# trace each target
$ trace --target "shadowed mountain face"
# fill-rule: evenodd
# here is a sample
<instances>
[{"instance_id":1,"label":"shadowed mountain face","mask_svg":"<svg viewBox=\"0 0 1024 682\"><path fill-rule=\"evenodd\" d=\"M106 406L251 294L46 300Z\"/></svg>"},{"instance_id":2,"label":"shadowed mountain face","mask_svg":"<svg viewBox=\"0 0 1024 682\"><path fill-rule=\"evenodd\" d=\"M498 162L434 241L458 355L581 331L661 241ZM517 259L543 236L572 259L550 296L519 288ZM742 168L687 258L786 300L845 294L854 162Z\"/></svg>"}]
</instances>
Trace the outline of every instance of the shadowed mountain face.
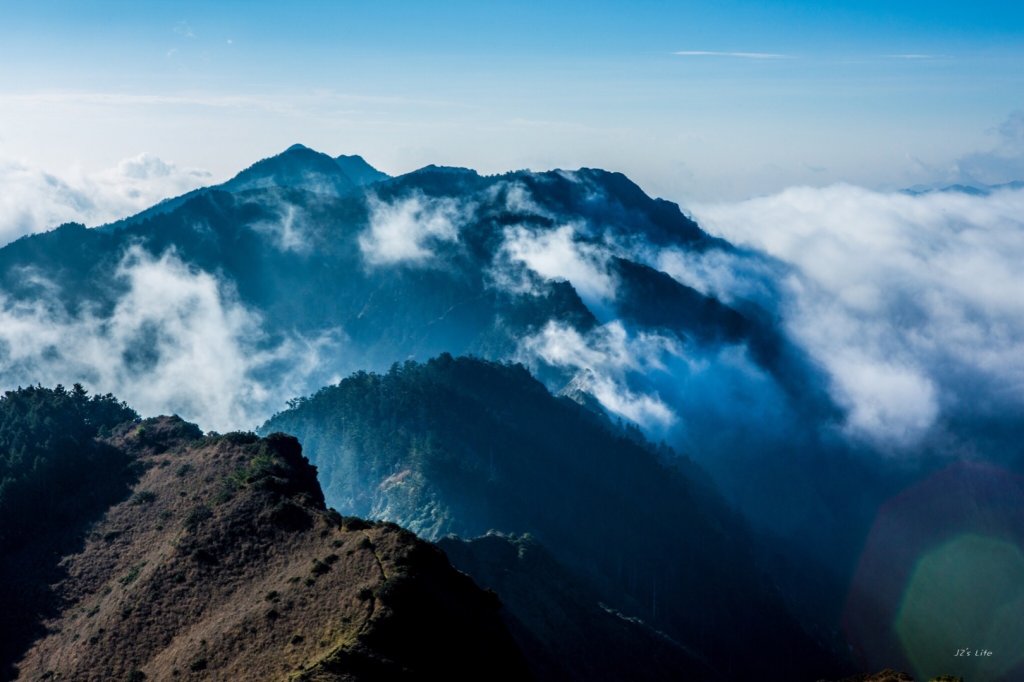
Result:
<instances>
[{"instance_id":1,"label":"shadowed mountain face","mask_svg":"<svg viewBox=\"0 0 1024 682\"><path fill-rule=\"evenodd\" d=\"M53 568L47 575L25 575L37 568L19 560L47 538L23 539L19 555L4 554L0 568L47 595L48 610L41 612L4 600L3 619L32 624L39 640L4 640L6 663L17 662L20 679L275 679L308 680L450 679L527 679L529 674L499 615L499 602L452 568L440 551L398 527L343 517L325 507L315 473L293 438L278 434L263 440L249 433L203 438L196 427L173 417L126 423L95 444L133 462L136 473L121 494L105 498L109 506L94 516L96 524L86 530L75 526L79 544L47 557ZM69 506L94 494L89 488L62 490ZM60 581L50 588L59 564Z\"/></svg>"},{"instance_id":2,"label":"shadowed mountain face","mask_svg":"<svg viewBox=\"0 0 1024 682\"><path fill-rule=\"evenodd\" d=\"M638 618L628 617L602 603L597 593L575 574L562 566L534 539L528 536L512 537L492 533L472 540L463 540L449 535L438 542L456 568L472 576L477 583L500 594L503 605L502 616L520 647L526 654L536 678L544 680L644 680L722 680L722 676L695 652L688 649Z\"/></svg>"},{"instance_id":3,"label":"shadowed mountain face","mask_svg":"<svg viewBox=\"0 0 1024 682\"><path fill-rule=\"evenodd\" d=\"M844 436L844 411L831 400L829 382L790 337L778 307L786 266L710 236L670 202L651 198L622 174L593 169L481 176L472 170L431 166L391 179L356 157L332 157L297 145L221 184L163 202L134 217L93 229L71 224L0 248L0 383L9 386L75 381L122 396L144 414L176 413L221 431L253 427L297 397L357 371L385 371L393 363L451 354L522 363L550 392L574 399L592 419L622 419L698 461L723 495L752 524L781 540L766 549L778 583L827 640L838 625L849 580L880 503L920 473ZM563 489L587 490L593 478L584 449L566 469L574 478L517 479L516 484L544 496L545 507L520 512L477 471L471 488L450 497L446 477L412 467L387 468L433 446L400 435L419 432L420 423L391 425L409 452L393 453L364 471L348 460L324 465L329 500L384 517L386 512L431 538L451 530L472 535L490 530L524 533L544 514L543 545L574 571L601 541L575 537L578 510L558 493ZM687 583L693 555L704 556L693 535L679 541L693 553L676 557L669 575L657 561L600 565L590 571L648 612L666 580ZM631 483L605 491L624 508L644 500L654 475L625 458L602 475ZM531 435L507 431L499 420L480 419L508 442L550 454L561 445L544 440L557 425ZM622 538L651 527L653 537L671 537L672 506L618 527ZM480 433L466 462L478 461L494 434ZM311 453L336 446L316 441L318 426L302 432ZM677 609L681 633L705 626ZM701 476L682 458L675 465L689 481ZM387 489L353 487L343 472L356 472L358 482ZM608 511L589 500L587 521ZM741 287L713 286L734 278L743 268ZM414 484L418 474L433 476L420 493ZM716 539L715 523L693 531ZM719 566L709 561L703 570L715 576ZM674 495L655 487L662 502ZM800 591L816 584L813 599Z\"/></svg>"},{"instance_id":4,"label":"shadowed mountain face","mask_svg":"<svg viewBox=\"0 0 1024 682\"><path fill-rule=\"evenodd\" d=\"M261 316L268 346L289 333L312 339L328 335L338 343L334 369L386 368L392 361L447 352L472 352L496 358L513 356L522 336L555 321L586 332L597 320L572 286L525 267L517 251L539 235L558 234L568 248L589 239L641 239L699 249L723 247L667 203L650 199L621 175L589 170L572 175L518 173L486 179L469 170L429 168L390 180L357 157L333 158L298 145L278 156L258 162L224 184L165 202L138 216L95 231L69 225L47 234L23 239L0 251L0 284L11 301L37 301L43 292L56 313L110 315L129 288L116 274L133 244L155 257L170 252L188 266L221 277L243 305ZM649 325L703 338L738 339L748 330L742 316L672 280L673 295L689 305L677 304L666 313L651 314L650 287L666 288L655 273L616 260L602 277L622 279L630 285L623 303L629 315ZM564 219L586 222L590 235L557 232Z\"/></svg>"},{"instance_id":5,"label":"shadowed mountain face","mask_svg":"<svg viewBox=\"0 0 1024 682\"><path fill-rule=\"evenodd\" d=\"M390 177L372 167L359 155L344 155L334 158L296 143L277 156L261 160L220 185L196 189L181 196L167 199L133 217L113 223L107 229L115 229L128 223L141 221L154 216L170 212L191 200L214 191L235 192L259 189L290 188L332 196L342 196L357 192L360 188Z\"/></svg>"},{"instance_id":6,"label":"shadowed mountain face","mask_svg":"<svg viewBox=\"0 0 1024 682\"><path fill-rule=\"evenodd\" d=\"M598 599L630 616L639 616L703 660L717 675L729 679L765 678L764 669L787 670L780 679L802 679L831 670L830 660L790 617L769 581L758 572L748 531L717 494L701 471L684 459L666 465L636 432L620 431L609 422L568 399L554 397L523 368L444 356L423 365L408 363L384 375L361 373L323 390L270 420L262 430L295 433L320 470L327 498L343 512L393 521L431 539L451 533L468 538L493 530L531 534L584 585L592 585ZM468 560L473 551L459 551L465 570L503 595L492 563ZM527 629L546 620L521 601L526 589L519 583L509 607ZM538 577L538 593L558 589ZM736 641L742 641L746 656L735 656ZM534 639L546 642L544 630L530 632Z\"/></svg>"},{"instance_id":7,"label":"shadowed mountain face","mask_svg":"<svg viewBox=\"0 0 1024 682\"><path fill-rule=\"evenodd\" d=\"M885 335L848 325L807 300L846 298L791 265L710 237L672 203L652 198L621 174L592 169L482 176L469 169L432 167L389 178L358 157L332 157L297 145L224 183L163 202L140 214L93 230L71 224L0 247L0 386L77 382L124 397L144 415L176 413L221 431L255 427L294 398L358 373L279 414L267 428L294 431L321 467L326 498L346 510L398 521L430 539L454 532L470 539L495 528L511 536L451 551L480 582L511 595L502 617L540 675L592 677L594 665L564 666L562 654L582 640L650 645L650 680L672 671L710 670L711 677L762 677L765 660L786 679L827 673L828 660L810 640L863 657L863 669L945 670L947 643L997 609L1006 623L1020 621L1019 536L1007 533L1005 509L977 507L974 478L942 477L973 522L936 528L897 501L958 457L992 462L1009 500L1019 498L1020 423L1001 396L980 399L977 411L904 379L844 351L830 358L814 335L856 336L879 352L916 310L916 289L902 286ZM46 586L78 564L60 558L92 551L86 527L132 495L142 473L125 457L130 439L109 440L110 416L87 417L87 426L45 421L11 439L12 469L0 472L2 504L31 460L39 473L65 472L55 490L90 489L89 499L23 488L21 502L47 501L42 544L13 547L31 532L8 523L0 532L16 562L34 572L2 585L29 621L5 622L5 650L22 650L45 620L68 617ZM960 609L960 628L918 636L964 576L982 575L996 564L1004 569L972 611ZM57 439L29 447L25 434L67 434L83 459L48 469ZM903 436L930 429L921 441L899 439L904 403L913 394L921 421ZM923 510L949 506L946 488L926 485L912 501ZM538 593L565 596L555 611L525 596L535 583ZM299 556L326 564L315 538L305 536ZM608 649L599 668L622 671L621 652ZM973 387L971 373L954 368L947 386ZM549 637L556 622L585 635L559 640ZM1004 658L994 663L1009 678L1022 661ZM1003 327L982 325L965 348ZM307 501L309 518L325 519L317 501ZM452 359L448 353L521 366ZM640 435L672 446L653 451ZM786 613L798 613L810 641ZM851 291L854 308L870 301ZM880 432L898 440L864 441ZM1015 627L993 628L1012 640Z\"/></svg>"},{"instance_id":8,"label":"shadowed mountain face","mask_svg":"<svg viewBox=\"0 0 1024 682\"><path fill-rule=\"evenodd\" d=\"M139 419L131 409L109 396L88 397L79 385L70 390L32 387L6 393L0 399L0 608L0 679L7 679L12 673L9 667L30 642L43 633L41 619L59 614L60 604L48 588L66 576L59 558L78 550L89 527L111 505L127 497L140 472L132 456L96 438L119 424Z\"/></svg>"},{"instance_id":9,"label":"shadowed mountain face","mask_svg":"<svg viewBox=\"0 0 1024 682\"><path fill-rule=\"evenodd\" d=\"M246 190L272 188L283 188L304 189L312 192L341 195L351 192L362 183L358 183L348 176L338 162L325 154L320 153L300 145L293 145L281 155L258 162L222 185L220 189L231 192L238 192Z\"/></svg>"},{"instance_id":10,"label":"shadowed mountain face","mask_svg":"<svg viewBox=\"0 0 1024 682\"><path fill-rule=\"evenodd\" d=\"M356 157L334 158L299 145L259 162L225 183L164 202L136 216L95 230L71 224L0 248L0 323L0 380L10 385L74 379L120 394L146 413L175 412L222 430L254 426L292 399L358 370L385 370L391 363L449 353L523 362L554 392L565 390L598 410L629 421L700 459L733 502L762 524L787 536L832 538L861 532L869 520L841 518L826 508L836 481L869 480L863 468L820 434L839 416L816 371L786 340L772 315L744 300L725 302L689 286L672 263L713 261L738 252L726 242L709 236L670 202L651 198L622 174L593 169L481 176L472 170L431 166L391 179ZM839 475L823 482L808 460L825 448ZM197 371L218 380L191 386L180 376ZM801 499L802 505L778 504L782 499Z\"/></svg>"}]
</instances>

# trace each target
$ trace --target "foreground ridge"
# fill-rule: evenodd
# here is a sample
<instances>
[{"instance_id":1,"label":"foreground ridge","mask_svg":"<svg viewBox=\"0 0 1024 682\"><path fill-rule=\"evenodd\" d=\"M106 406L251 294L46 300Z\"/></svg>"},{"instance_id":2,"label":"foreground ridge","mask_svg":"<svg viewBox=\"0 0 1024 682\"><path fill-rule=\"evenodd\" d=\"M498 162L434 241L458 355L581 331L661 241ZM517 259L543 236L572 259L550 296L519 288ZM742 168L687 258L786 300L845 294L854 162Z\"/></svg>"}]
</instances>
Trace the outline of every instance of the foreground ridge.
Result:
<instances>
[{"instance_id":1,"label":"foreground ridge","mask_svg":"<svg viewBox=\"0 0 1024 682\"><path fill-rule=\"evenodd\" d=\"M56 589L65 607L47 623L48 634L32 646L18 667L22 679L267 679L322 680L402 679L438 675L451 679L518 679L527 677L520 656L497 616L499 601L452 568L439 550L394 525L345 518L325 507L315 472L294 438L277 433L264 438L242 433L202 437L196 427L177 418L163 417L120 426L106 441L135 457L144 469L128 498L111 507L90 533L81 551L64 559L67 577Z\"/></svg>"}]
</instances>

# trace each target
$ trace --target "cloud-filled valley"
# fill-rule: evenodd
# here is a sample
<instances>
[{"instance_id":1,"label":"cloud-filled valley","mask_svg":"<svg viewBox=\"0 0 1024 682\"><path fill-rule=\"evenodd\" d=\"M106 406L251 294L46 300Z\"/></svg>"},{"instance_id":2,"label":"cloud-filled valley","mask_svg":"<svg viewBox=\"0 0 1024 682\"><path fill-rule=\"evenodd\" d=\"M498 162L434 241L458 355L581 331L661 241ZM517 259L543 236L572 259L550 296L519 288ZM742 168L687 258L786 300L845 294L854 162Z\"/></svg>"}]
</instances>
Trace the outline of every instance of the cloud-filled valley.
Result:
<instances>
[{"instance_id":1,"label":"cloud-filled valley","mask_svg":"<svg viewBox=\"0 0 1024 682\"><path fill-rule=\"evenodd\" d=\"M788 333L829 374L831 395L846 411L846 431L896 453L919 443L947 417L1018 417L1024 409L1024 276L1024 191L1007 189L984 196L953 192L937 192L915 196L899 193L880 193L840 184L820 189L794 188L777 195L734 204L694 207L703 226L735 243L764 252L787 266L774 284L777 307ZM713 273L704 272L709 290L750 288L748 282L734 281L744 268L740 260L725 281L713 281Z\"/></svg>"},{"instance_id":2,"label":"cloud-filled valley","mask_svg":"<svg viewBox=\"0 0 1024 682\"><path fill-rule=\"evenodd\" d=\"M0 27L0 275L0 680L288 680L326 682L413 679L759 682L1024 682L1024 315L1024 3L479 3L55 3L5 3Z\"/></svg>"},{"instance_id":3,"label":"cloud-filled valley","mask_svg":"<svg viewBox=\"0 0 1024 682\"><path fill-rule=\"evenodd\" d=\"M115 166L98 172L88 173L79 169L57 174L11 159L0 159L0 240L5 244L21 236L51 229L64 222L78 222L91 226L113 221L142 210L160 201L209 183L211 175L203 170L181 167L146 152L124 159Z\"/></svg>"},{"instance_id":4,"label":"cloud-filled valley","mask_svg":"<svg viewBox=\"0 0 1024 682\"><path fill-rule=\"evenodd\" d=\"M414 190L365 195L365 223L348 232L363 267L382 275L428 266L451 269L451 258L468 258L466 238L494 215L504 216L487 237L487 260L474 266L483 286L510 296L544 296L553 281L569 282L600 325L586 330L553 318L519 339L511 356L533 367L548 366L590 392L610 413L651 429L652 435L693 433L711 401L738 399L755 405L765 387L778 381L740 338L724 345L626 320L619 260L641 263L742 311L753 306L778 322L780 333L826 381L820 389L842 413L837 423L817 426L839 431L854 444L899 456L925 444L942 449L940 434L952 418L999 418L1021 412L1024 395L1024 281L1018 264L1024 256L1024 191L1007 189L984 195L953 192L883 193L847 185L794 189L749 201L691 207L701 226L738 247L692 248L614 224L627 210L584 173L561 173L488 182L482 191L441 195ZM350 362L321 354L326 338L337 339L341 323L308 336L278 333L276 350L267 347L268 323L260 310L237 299L231 279L182 262L174 252L146 255L138 250L126 253L113 278L127 288L108 319L88 308L71 313L48 307L45 297L33 303L5 301L3 384L87 378L98 390L118 392L146 411L183 411L218 428L251 426L294 393L315 387L297 379L263 385L257 368L291 364L289 378L311 372L328 377L354 368ZM1 214L8 237L41 230L48 221L75 219L92 223L113 219L160 196L191 187L202 176L144 155L76 186L17 165L5 167L20 189ZM247 228L300 260L313 260L331 237L321 221L331 212L331 188L298 199L266 191L267 211ZM578 187L586 213L572 214L543 195L554 182ZM189 386L176 384L190 367L216 380L218 395L185 397ZM146 334L155 335L157 363L134 357L126 347ZM788 412L792 385L762 394L772 413ZM46 276L29 268L22 275L43 293L50 291ZM282 359L301 345L298 362ZM689 447L707 445L698 436Z\"/></svg>"},{"instance_id":5,"label":"cloud-filled valley","mask_svg":"<svg viewBox=\"0 0 1024 682\"><path fill-rule=\"evenodd\" d=\"M818 613L834 614L880 507L904 486L962 460L979 460L1014 469L1024 464L1020 449L1024 391L1024 189L882 193L848 185L801 187L739 203L691 205L693 220L674 204L650 197L623 175L592 169L483 176L467 169L431 167L390 179L354 157L334 158L297 145L246 170L233 179L101 228L68 225L0 247L0 387L81 383L93 393L112 393L146 415L174 413L214 431L254 430L272 416L330 395L325 387L363 370L397 377L444 353L522 364L548 390L618 434L669 446L655 449L683 471L700 471L757 533L791 544L802 570L832 584L811 598ZM36 219L68 209L60 191L56 207L40 203ZM388 472L385 480L400 494L403 472ZM369 174L362 185L345 174L346 166ZM67 217L88 221L96 201Z\"/></svg>"},{"instance_id":6,"label":"cloud-filled valley","mask_svg":"<svg viewBox=\"0 0 1024 682\"><path fill-rule=\"evenodd\" d=\"M272 343L262 327L262 317L239 302L232 286L187 265L171 250L156 258L136 247L127 249L111 279L122 289L109 313L86 308L75 314L64 309L54 285L42 276L23 273L36 287L39 295L32 303L0 298L0 367L5 387L80 382L96 391L113 393L146 414L181 414L201 421L206 428L225 431L253 426L281 406L281 392L298 394L316 387L311 378L327 382L331 377L319 373L320 356L335 342L327 335L314 339L291 337Z\"/></svg>"},{"instance_id":7,"label":"cloud-filled valley","mask_svg":"<svg viewBox=\"0 0 1024 682\"><path fill-rule=\"evenodd\" d=\"M638 426L654 441L663 441L707 467L727 496L760 523L783 533L850 534L840 517L821 523L824 498L803 507L778 500L820 497L843 480L867 475L877 462L915 463L958 456L1020 458L1013 443L1024 401L1024 330L1019 263L1024 254L1024 191L881 193L847 185L792 190L744 202L691 207L705 234L673 204L648 198L624 176L593 170L482 176L464 169L428 169L361 188L335 173L335 159L299 147L254 166L234 180L166 210L95 232L73 228L41 237L93 255L60 267L38 258L31 239L0 251L6 279L0 331L0 377L4 386L80 381L93 391L114 393L145 413L174 412L214 430L251 429L296 398L360 369L381 371L407 359L424 360L444 351L523 363L552 390ZM846 473L819 480L812 461L821 456ZM991 423L999 426L988 439L976 435Z\"/></svg>"}]
</instances>

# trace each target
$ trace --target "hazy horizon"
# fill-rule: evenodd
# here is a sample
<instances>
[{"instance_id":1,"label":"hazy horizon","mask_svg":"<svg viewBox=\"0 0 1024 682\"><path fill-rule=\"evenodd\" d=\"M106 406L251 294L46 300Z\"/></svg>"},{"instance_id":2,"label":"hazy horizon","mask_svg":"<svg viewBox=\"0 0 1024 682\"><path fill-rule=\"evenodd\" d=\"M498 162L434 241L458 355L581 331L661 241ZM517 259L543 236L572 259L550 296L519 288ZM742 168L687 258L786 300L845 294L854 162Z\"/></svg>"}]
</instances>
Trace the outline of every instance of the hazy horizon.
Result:
<instances>
[{"instance_id":1,"label":"hazy horizon","mask_svg":"<svg viewBox=\"0 0 1024 682\"><path fill-rule=\"evenodd\" d=\"M680 203L730 201L772 194L792 186L848 183L874 190L959 182L995 183L1024 178L1023 9L1002 4L844 2L810 8L798 3L581 3L496 5L453 2L431 7L402 1L364 5L310 2L285 7L266 2L145 6L108 0L85 7L59 0L7 7L0 31L0 59L16 67L0 72L0 181L30 174L53 176L74 185L101 185L120 172L161 180L152 196L225 180L243 167L299 142L333 155L358 154L389 174L400 174L431 163L470 167L487 174L510 170L597 167L625 172L648 192Z\"/></svg>"},{"instance_id":2,"label":"hazy horizon","mask_svg":"<svg viewBox=\"0 0 1024 682\"><path fill-rule=\"evenodd\" d=\"M1023 189L982 196L942 193L910 196L898 190L920 184L995 183L1024 179L1024 109L1020 98L1023 10L996 5L841 3L813 11L797 3L635 4L598 3L484 8L460 1L433 8L398 2L366 6L312 2L288 10L269 3L141 7L109 1L88 9L60 1L13 9L0 31L0 57L23 67L0 74L0 244L74 220L93 226L127 216L192 188L220 183L255 162L299 142L329 155L356 154L394 176L431 164L469 167L488 175L512 170L593 167L623 172L650 195L675 201L708 232L785 265L784 274L745 270L748 265L659 256L658 269L724 300L762 297L765 277L778 289L762 305L779 308L789 333L829 376L828 392L847 412L847 428L862 437L896 446L918 440L961 403L963 373L1017 408L1020 402L1020 305L1009 292L1018 289ZM553 264L544 275L571 279L584 293L609 289L608 275L587 265L595 255L575 253L565 231L524 251ZM387 215L401 222L408 212L400 206ZM458 235L458 220L451 218L444 234Z\"/></svg>"}]
</instances>

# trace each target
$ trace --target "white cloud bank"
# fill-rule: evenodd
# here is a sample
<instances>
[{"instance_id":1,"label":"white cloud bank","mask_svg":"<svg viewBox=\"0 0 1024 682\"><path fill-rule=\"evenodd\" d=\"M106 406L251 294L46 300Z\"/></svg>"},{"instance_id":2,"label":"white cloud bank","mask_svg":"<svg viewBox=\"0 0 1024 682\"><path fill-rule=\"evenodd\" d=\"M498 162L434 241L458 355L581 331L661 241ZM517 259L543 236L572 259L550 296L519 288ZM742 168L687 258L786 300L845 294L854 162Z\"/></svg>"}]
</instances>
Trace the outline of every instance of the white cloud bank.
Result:
<instances>
[{"instance_id":1,"label":"white cloud bank","mask_svg":"<svg viewBox=\"0 0 1024 682\"><path fill-rule=\"evenodd\" d=\"M639 335L615 320L617 283L608 263L617 255L652 265L685 283L730 303L752 300L778 314L784 332L826 373L828 393L843 412L843 428L852 438L892 452L917 446L953 416L1003 417L1024 407L1024 251L1024 192L1007 189L983 196L955 193L910 194L877 192L845 184L822 188L792 188L775 195L737 203L695 206L693 212L704 228L752 251L662 249L640 242L624 244L593 234L588 224L549 216L555 227L507 226L489 273L495 286L516 293L538 293L544 281L568 280L605 324L587 334L553 323L520 343L520 358L528 364L540 362L568 371L611 412L650 428L664 429L692 412L674 386L691 385L697 377L714 376L716 367L742 385L746 374L731 369L721 357L690 347L688 360L662 336ZM437 244L458 241L458 226L468 212L452 201L413 196L396 202L372 204L370 227L359 242L369 264L422 263L434 257ZM510 186L506 201L525 213L538 213L534 199L522 187ZM711 365L704 369L693 364L698 355ZM663 370L652 359L666 360L671 369ZM750 386L764 388L764 382L755 376Z\"/></svg>"},{"instance_id":2,"label":"white cloud bank","mask_svg":"<svg viewBox=\"0 0 1024 682\"><path fill-rule=\"evenodd\" d=\"M143 154L123 160L113 168L89 174L77 171L62 175L55 175L19 162L0 159L0 246L21 236L51 229L65 222L78 222L93 226L122 218L147 208L165 198L181 194L209 182L211 175L202 170L181 168L150 154Z\"/></svg>"},{"instance_id":3,"label":"white cloud bank","mask_svg":"<svg viewBox=\"0 0 1024 682\"><path fill-rule=\"evenodd\" d=\"M536 334L525 338L520 343L518 360L528 365L535 365L538 359L550 365L575 373L574 386L593 395L606 410L650 430L664 429L676 422L676 413L653 391L643 392L633 390L629 385L630 375L668 371L664 361L669 356L678 356L681 352L679 344L671 339L660 335L643 333L631 335L618 320L601 326L585 334L570 326L551 321Z\"/></svg>"},{"instance_id":4,"label":"white cloud bank","mask_svg":"<svg viewBox=\"0 0 1024 682\"><path fill-rule=\"evenodd\" d=\"M44 296L23 304L0 297L0 383L5 390L21 385L81 382L95 392L111 392L146 416L173 412L208 429L225 430L254 427L282 406L284 398L308 391L329 338L310 340L291 338L267 348L258 315L245 309L213 275L190 268L171 252L157 259L136 247L127 252L114 277L127 287L108 317L88 312L72 317ZM272 368L265 381L260 374Z\"/></svg>"},{"instance_id":5,"label":"white cloud bank","mask_svg":"<svg viewBox=\"0 0 1024 682\"><path fill-rule=\"evenodd\" d=\"M417 193L393 202L386 202L374 197L369 200L370 215L368 229L358 237L359 246L367 263L372 266L405 264L423 264L434 256L433 247L442 242L457 242L459 237L459 225L466 220L466 215L471 209L450 198L437 199Z\"/></svg>"},{"instance_id":6,"label":"white cloud bank","mask_svg":"<svg viewBox=\"0 0 1024 682\"><path fill-rule=\"evenodd\" d=\"M273 207L276 214L273 219L260 221L252 224L250 228L267 237L282 251L308 255L313 252L314 246L313 237L314 227L305 208L287 201L282 200Z\"/></svg>"},{"instance_id":7,"label":"white cloud bank","mask_svg":"<svg viewBox=\"0 0 1024 682\"><path fill-rule=\"evenodd\" d=\"M593 309L602 307L615 298L616 281L608 270L608 264L611 254L602 246L577 240L578 225L566 224L555 229L533 230L521 226L505 228L504 239L492 271L500 286L516 291L526 292L535 289L527 277L516 280L516 274L507 267L518 263L543 280L565 280L570 281L583 300Z\"/></svg>"},{"instance_id":8,"label":"white cloud bank","mask_svg":"<svg viewBox=\"0 0 1024 682\"><path fill-rule=\"evenodd\" d=\"M736 243L760 249L791 266L775 284L782 299L778 306L790 335L829 373L833 398L847 410L847 431L883 446L910 446L920 441L944 414L1005 415L1007 408L1020 414L1024 408L1024 222L1024 191L1005 190L985 196L938 192L920 196L876 192L843 184L822 188L793 188L772 196L731 204L695 206L693 212L705 228ZM706 288L731 288L742 278L742 267L727 277L718 262L705 267ZM676 262L676 276L696 271Z\"/></svg>"}]
</instances>

